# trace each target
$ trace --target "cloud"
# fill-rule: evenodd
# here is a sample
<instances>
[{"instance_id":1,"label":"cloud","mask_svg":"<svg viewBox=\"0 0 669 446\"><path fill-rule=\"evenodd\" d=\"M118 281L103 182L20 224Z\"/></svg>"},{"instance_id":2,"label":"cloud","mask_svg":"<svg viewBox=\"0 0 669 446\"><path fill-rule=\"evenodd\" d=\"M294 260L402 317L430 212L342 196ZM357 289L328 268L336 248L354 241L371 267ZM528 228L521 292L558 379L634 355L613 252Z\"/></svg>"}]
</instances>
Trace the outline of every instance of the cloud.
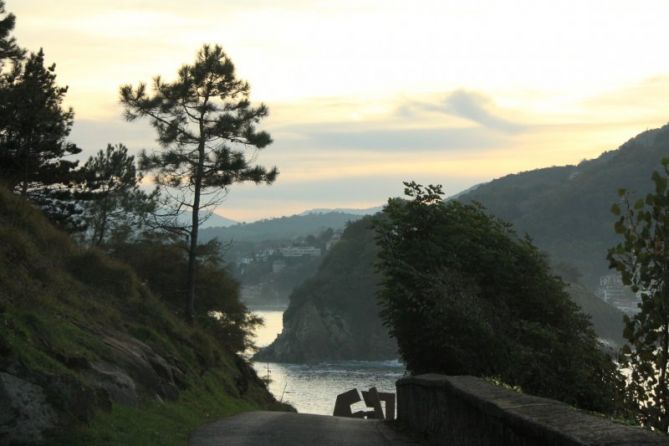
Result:
<instances>
[{"instance_id":1,"label":"cloud","mask_svg":"<svg viewBox=\"0 0 669 446\"><path fill-rule=\"evenodd\" d=\"M490 98L480 93L466 90L457 90L434 102L410 102L400 107L398 113L406 117L416 117L422 113L436 113L466 119L488 129L508 133L517 133L524 130L525 126L504 117L504 112L498 108Z\"/></svg>"},{"instance_id":2,"label":"cloud","mask_svg":"<svg viewBox=\"0 0 669 446\"><path fill-rule=\"evenodd\" d=\"M82 158L87 157L106 147L109 144L123 143L135 151L145 148L149 149L159 146L155 141L155 132L146 121L133 122L133 123L126 122L119 118L115 120L89 120L83 119L75 120L70 136L70 140L74 142L83 149Z\"/></svg>"},{"instance_id":3,"label":"cloud","mask_svg":"<svg viewBox=\"0 0 669 446\"><path fill-rule=\"evenodd\" d=\"M423 128L391 128L397 124L391 121L386 124L387 128L380 128L376 125L343 123L331 124L315 124L299 126L287 126L277 129L273 134L275 139L283 147L294 149L329 150L343 149L350 150L389 152L482 150L492 148L504 142L506 138L493 132L478 128L435 127Z\"/></svg>"},{"instance_id":4,"label":"cloud","mask_svg":"<svg viewBox=\"0 0 669 446\"><path fill-rule=\"evenodd\" d=\"M429 174L413 172L404 173L367 175L358 177L336 178L310 181L306 183L286 181L280 177L271 187L257 186L249 184L232 186L225 202L217 210L218 214L241 221L247 221L274 216L291 215L315 208L366 208L384 205L389 197L402 196L404 188L402 181L415 180L421 184L442 183L447 193L451 194L469 187L485 179L433 173Z\"/></svg>"},{"instance_id":5,"label":"cloud","mask_svg":"<svg viewBox=\"0 0 669 446\"><path fill-rule=\"evenodd\" d=\"M659 111L666 116L665 105L669 99L669 75L659 75L613 90L608 91L587 99L583 103L584 107L609 110L613 109L628 110L638 115L640 111L647 113L650 111L657 113Z\"/></svg>"}]
</instances>

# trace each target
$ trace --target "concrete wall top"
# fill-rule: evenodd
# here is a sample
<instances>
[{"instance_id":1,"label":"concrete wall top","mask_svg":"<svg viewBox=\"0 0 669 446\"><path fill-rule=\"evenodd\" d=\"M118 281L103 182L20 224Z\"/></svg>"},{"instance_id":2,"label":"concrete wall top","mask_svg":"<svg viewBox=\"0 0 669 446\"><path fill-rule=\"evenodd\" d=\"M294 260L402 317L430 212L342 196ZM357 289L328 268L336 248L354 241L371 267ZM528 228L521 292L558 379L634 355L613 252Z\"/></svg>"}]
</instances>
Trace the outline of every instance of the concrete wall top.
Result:
<instances>
[{"instance_id":1,"label":"concrete wall top","mask_svg":"<svg viewBox=\"0 0 669 446\"><path fill-rule=\"evenodd\" d=\"M440 406L429 409L439 412L447 424L451 419L448 413L450 402L457 401L458 410L476 415L482 428L484 424L494 424L512 432L514 437L541 438L543 444L566 445L669 445L669 437L651 432L638 427L621 424L604 417L585 412L558 401L528 395L495 385L478 378L469 376L450 376L430 374L401 378L397 383L399 399L404 395L408 405L398 401L400 406L400 420L410 425L423 426L420 420L411 420L411 413L424 397L431 394L445 395L445 398L428 398L432 403ZM417 399L418 393L423 396ZM417 409L419 413L425 409Z\"/></svg>"}]
</instances>

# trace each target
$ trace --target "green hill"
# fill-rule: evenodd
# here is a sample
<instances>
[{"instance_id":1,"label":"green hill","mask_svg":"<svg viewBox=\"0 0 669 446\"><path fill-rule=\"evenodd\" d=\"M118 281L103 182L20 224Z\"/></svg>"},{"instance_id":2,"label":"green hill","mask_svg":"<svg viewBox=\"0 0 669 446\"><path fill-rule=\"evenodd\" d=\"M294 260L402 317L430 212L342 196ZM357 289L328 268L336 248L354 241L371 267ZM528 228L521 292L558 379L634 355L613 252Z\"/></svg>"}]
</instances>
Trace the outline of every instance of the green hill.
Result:
<instances>
[{"instance_id":1,"label":"green hill","mask_svg":"<svg viewBox=\"0 0 669 446\"><path fill-rule=\"evenodd\" d=\"M38 211L4 190L0 190L0 443L32 443L45 438L52 444L75 445L107 445L185 444L190 430L208 420L246 410L278 406L249 365L202 329L185 324L164 307L140 281L130 268L96 251L79 248L64 234L52 227Z\"/></svg>"},{"instance_id":2,"label":"green hill","mask_svg":"<svg viewBox=\"0 0 669 446\"><path fill-rule=\"evenodd\" d=\"M659 168L661 158L669 156L669 125L659 129L649 130L631 139L616 150L607 152L595 159L584 161L577 165L547 168L506 176L483 185L457 198L466 201L473 200L482 203L492 214L513 224L519 234L527 233L540 248L550 254L553 263L566 263L575 266L582 276L582 282L593 290L598 285L599 277L608 273L607 250L618 242L613 229L614 218L610 211L611 205L618 200L617 191L622 187L639 197L650 191L652 184L650 177L652 171Z\"/></svg>"},{"instance_id":3,"label":"green hill","mask_svg":"<svg viewBox=\"0 0 669 446\"><path fill-rule=\"evenodd\" d=\"M222 254L236 280L240 283L243 296L247 305L256 307L271 306L281 307L287 304L290 293L302 282L315 273L321 258L308 256L288 258L275 254L266 254L292 245L315 247L325 250L326 243L335 231L343 229L348 222L359 220L363 215L336 211L315 210L300 215L264 220L247 224L238 224L230 227L206 228L201 231L203 241L218 239L222 244ZM277 272L272 264L276 260L281 260L283 267Z\"/></svg>"},{"instance_id":4,"label":"green hill","mask_svg":"<svg viewBox=\"0 0 669 446\"><path fill-rule=\"evenodd\" d=\"M297 215L263 220L251 223L236 224L228 227L206 228L201 231L202 240L206 241L217 237L223 243L230 241L239 242L261 242L271 240L290 240L297 237L304 237L308 235L317 235L327 229L343 229L348 222L360 219L361 215L338 212L327 212L325 213L311 213L304 215Z\"/></svg>"}]
</instances>

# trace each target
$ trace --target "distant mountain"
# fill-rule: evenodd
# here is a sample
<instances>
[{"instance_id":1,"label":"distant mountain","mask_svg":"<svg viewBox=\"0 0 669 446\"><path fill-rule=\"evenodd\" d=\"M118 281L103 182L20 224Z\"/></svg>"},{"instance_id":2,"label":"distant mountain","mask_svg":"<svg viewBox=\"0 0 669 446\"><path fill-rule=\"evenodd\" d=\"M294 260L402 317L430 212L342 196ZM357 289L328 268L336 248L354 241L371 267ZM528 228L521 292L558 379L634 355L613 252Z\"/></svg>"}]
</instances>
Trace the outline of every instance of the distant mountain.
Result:
<instances>
[{"instance_id":1,"label":"distant mountain","mask_svg":"<svg viewBox=\"0 0 669 446\"><path fill-rule=\"evenodd\" d=\"M315 214L342 213L346 214L363 216L376 214L382 210L384 206L379 206L370 208L362 209L346 208L326 209L314 209L305 211L299 215L303 216Z\"/></svg>"},{"instance_id":2,"label":"distant mountain","mask_svg":"<svg viewBox=\"0 0 669 446\"><path fill-rule=\"evenodd\" d=\"M663 157L669 157L669 125L658 129L647 131L631 139L616 150L607 152L595 159L584 161L577 165L545 168L511 175L480 185L473 190L460 195L459 200L480 202L494 215L513 224L519 235L527 233L540 248L549 254L554 264L565 263L575 266L582 276L582 282L593 290L597 286L599 278L608 272L607 249L617 244L618 238L613 230L614 218L610 211L611 205L618 201L617 190L624 187L636 197L643 197L654 186L650 178L652 171L661 168L660 162Z\"/></svg>"},{"instance_id":3,"label":"distant mountain","mask_svg":"<svg viewBox=\"0 0 669 446\"><path fill-rule=\"evenodd\" d=\"M453 200L458 199L462 196L474 191L480 187L482 185L486 183L479 183L464 190L449 197L448 196L448 200Z\"/></svg>"},{"instance_id":4,"label":"distant mountain","mask_svg":"<svg viewBox=\"0 0 669 446\"><path fill-rule=\"evenodd\" d=\"M213 213L209 215L208 212L200 212L199 216L201 223L200 228L221 227L228 227L233 225L240 224L238 222L218 215L218 214ZM182 213L178 218L178 223L186 225L190 225L191 221L191 214L187 213ZM202 221L206 216L207 218L202 223Z\"/></svg>"},{"instance_id":5,"label":"distant mountain","mask_svg":"<svg viewBox=\"0 0 669 446\"><path fill-rule=\"evenodd\" d=\"M202 224L201 228L220 227L229 227L234 225L239 224L239 222L224 217L214 213Z\"/></svg>"},{"instance_id":6,"label":"distant mountain","mask_svg":"<svg viewBox=\"0 0 669 446\"><path fill-rule=\"evenodd\" d=\"M270 240L290 240L297 237L304 237L310 235L316 235L329 228L336 230L344 228L347 223L361 219L362 215L339 212L328 212L324 213L313 213L305 215L298 215L262 220L251 223L244 223L222 228L206 228L201 231L201 239L205 241L217 238L223 242L233 241L252 242L260 242Z\"/></svg>"}]
</instances>

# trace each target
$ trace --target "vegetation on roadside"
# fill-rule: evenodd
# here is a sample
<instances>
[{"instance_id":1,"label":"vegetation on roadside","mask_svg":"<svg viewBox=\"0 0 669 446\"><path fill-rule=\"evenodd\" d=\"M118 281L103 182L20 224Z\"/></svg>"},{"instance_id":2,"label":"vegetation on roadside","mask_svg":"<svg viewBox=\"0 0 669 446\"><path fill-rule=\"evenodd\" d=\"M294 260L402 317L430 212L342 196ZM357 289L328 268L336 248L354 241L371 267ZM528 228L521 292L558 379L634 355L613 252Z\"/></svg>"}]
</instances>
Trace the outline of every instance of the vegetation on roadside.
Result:
<instances>
[{"instance_id":1,"label":"vegetation on roadside","mask_svg":"<svg viewBox=\"0 0 669 446\"><path fill-rule=\"evenodd\" d=\"M253 408L284 408L273 399L255 373L235 352L246 347L243 327L233 332L228 327L208 325L189 326L146 286L129 267L97 250L78 246L65 234L52 227L38 211L0 188L0 367L2 371L43 387L47 397L59 412L50 432L68 435L65 444L143 444L124 441L126 437L146 438L152 432L168 432L174 445L177 438L183 439L193 427L215 417ZM137 400L128 406L115 401L114 391L104 392L110 385L109 377L98 372L109 366L116 374L129 376L135 383ZM159 366L144 369L130 358L137 349ZM230 294L228 300L239 305L235 294ZM165 257L160 260L163 268L171 262Z\"/></svg>"},{"instance_id":2,"label":"vegetation on roadside","mask_svg":"<svg viewBox=\"0 0 669 446\"><path fill-rule=\"evenodd\" d=\"M267 406L254 402L254 399L261 400L265 397L259 389L251 390L257 394L241 398L232 397L221 383L226 381L227 377L220 371L206 373L197 384L182 393L176 402L151 401L138 408L120 405L113 405L110 411L99 414L91 423L79 427L66 435L47 442L43 446L114 446L118 445L133 446L159 445L164 446L182 446L188 443L188 439L193 430L208 422L246 411L262 409L267 410ZM278 405L273 407L284 408Z\"/></svg>"},{"instance_id":3,"label":"vegetation on roadside","mask_svg":"<svg viewBox=\"0 0 669 446\"><path fill-rule=\"evenodd\" d=\"M563 282L552 274L546 259L528 239L519 238L507 223L488 215L480 205L442 200L442 188L435 186L423 187L413 182L405 183L407 200L391 199L375 224L379 249L379 267L383 280L379 296L382 319L398 343L401 356L411 373L438 373L495 377L512 386L518 386L528 393L557 399L586 409L609 413L617 412L620 403L618 393L621 377L612 359L601 351L589 320L569 298Z\"/></svg>"}]
</instances>

